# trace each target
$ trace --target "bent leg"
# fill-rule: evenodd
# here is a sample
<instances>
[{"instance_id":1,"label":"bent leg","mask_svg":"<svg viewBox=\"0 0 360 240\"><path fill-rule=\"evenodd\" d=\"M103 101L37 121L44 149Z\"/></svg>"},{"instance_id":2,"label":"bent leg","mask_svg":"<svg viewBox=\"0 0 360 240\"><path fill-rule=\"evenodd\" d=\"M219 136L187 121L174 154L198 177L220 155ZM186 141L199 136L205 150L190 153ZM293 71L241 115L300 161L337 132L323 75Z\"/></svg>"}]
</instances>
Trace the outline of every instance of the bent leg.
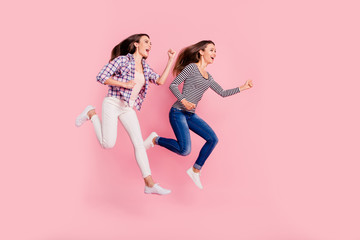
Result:
<instances>
[{"instance_id":1,"label":"bent leg","mask_svg":"<svg viewBox=\"0 0 360 240\"><path fill-rule=\"evenodd\" d=\"M111 98L105 98L103 102L102 109L102 124L98 115L93 115L91 119L98 140L100 144L103 148L112 148L115 144L117 136L117 130L119 110L119 107L115 99Z\"/></svg>"},{"instance_id":2,"label":"bent leg","mask_svg":"<svg viewBox=\"0 0 360 240\"><path fill-rule=\"evenodd\" d=\"M171 125L177 140L167 138L159 137L157 141L157 144L168 149L169 150L183 156L190 154L191 150L191 142L189 128L187 121L186 116L182 111L174 108L173 107L170 111L169 116L170 123Z\"/></svg>"},{"instance_id":3,"label":"bent leg","mask_svg":"<svg viewBox=\"0 0 360 240\"><path fill-rule=\"evenodd\" d=\"M211 127L203 120L197 115L195 114L188 120L189 127L192 131L206 140L206 142L202 148L196 161L193 167L199 170L200 170L211 153L217 144L218 143L218 139L215 133Z\"/></svg>"}]
</instances>

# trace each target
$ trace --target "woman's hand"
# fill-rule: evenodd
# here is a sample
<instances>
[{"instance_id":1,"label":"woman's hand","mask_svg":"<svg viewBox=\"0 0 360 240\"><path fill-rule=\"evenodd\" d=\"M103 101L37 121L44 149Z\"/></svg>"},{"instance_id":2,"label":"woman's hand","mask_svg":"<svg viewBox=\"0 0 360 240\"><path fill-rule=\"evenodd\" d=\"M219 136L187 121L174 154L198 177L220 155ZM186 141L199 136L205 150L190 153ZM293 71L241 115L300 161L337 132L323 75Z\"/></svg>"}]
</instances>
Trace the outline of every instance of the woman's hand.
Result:
<instances>
[{"instance_id":1,"label":"woman's hand","mask_svg":"<svg viewBox=\"0 0 360 240\"><path fill-rule=\"evenodd\" d=\"M253 87L253 83L252 80L247 80L244 85L243 85L239 87L240 91L246 90L252 88Z\"/></svg>"},{"instance_id":2,"label":"woman's hand","mask_svg":"<svg viewBox=\"0 0 360 240\"><path fill-rule=\"evenodd\" d=\"M169 73L170 73L170 69L173 62L174 58L176 54L176 53L173 49L169 49L168 52L168 56L169 58L166 67L163 72L161 76L157 79L156 83L159 85L163 85L165 82L167 78Z\"/></svg>"},{"instance_id":3,"label":"woman's hand","mask_svg":"<svg viewBox=\"0 0 360 240\"><path fill-rule=\"evenodd\" d=\"M195 108L196 106L195 104L190 102L185 99L181 100L181 102L187 110L191 110Z\"/></svg>"},{"instance_id":4,"label":"woman's hand","mask_svg":"<svg viewBox=\"0 0 360 240\"><path fill-rule=\"evenodd\" d=\"M128 81L130 82L123 83L123 87L128 89L132 89L135 85L136 83L132 80Z\"/></svg>"},{"instance_id":5,"label":"woman's hand","mask_svg":"<svg viewBox=\"0 0 360 240\"><path fill-rule=\"evenodd\" d=\"M172 50L174 49L169 49L168 52L169 60L173 60L176 54L176 51Z\"/></svg>"}]
</instances>

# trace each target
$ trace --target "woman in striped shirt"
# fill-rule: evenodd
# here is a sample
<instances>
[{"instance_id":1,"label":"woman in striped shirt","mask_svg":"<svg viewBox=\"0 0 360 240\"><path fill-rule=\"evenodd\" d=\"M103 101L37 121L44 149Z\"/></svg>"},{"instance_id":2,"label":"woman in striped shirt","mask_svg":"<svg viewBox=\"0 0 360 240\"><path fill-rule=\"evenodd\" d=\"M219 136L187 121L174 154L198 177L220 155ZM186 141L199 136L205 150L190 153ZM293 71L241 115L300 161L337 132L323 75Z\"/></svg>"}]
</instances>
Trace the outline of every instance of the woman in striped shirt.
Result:
<instances>
[{"instance_id":1,"label":"woman in striped shirt","mask_svg":"<svg viewBox=\"0 0 360 240\"><path fill-rule=\"evenodd\" d=\"M253 85L251 80L247 81L242 86L227 90L223 90L221 86L215 81L209 73L205 70L208 64L212 64L216 56L216 51L215 44L211 41L201 41L184 49L180 52L173 71L177 76L171 84L170 89L177 99L170 111L169 116L170 122L177 140L167 138L159 137L156 133L152 133L153 139L153 145L159 145L168 149L180 155L184 156L189 154L191 150L190 130L197 134L206 140L205 146L203 146L195 163L187 172L190 177L201 190L203 187L200 180L200 170L218 142L218 138L210 126L195 113L196 106L201 99L206 90L210 88L222 97L230 96L252 87ZM184 81L182 93L180 92L178 86Z\"/></svg>"},{"instance_id":2,"label":"woman in striped shirt","mask_svg":"<svg viewBox=\"0 0 360 240\"><path fill-rule=\"evenodd\" d=\"M102 107L102 123L100 120L93 106L89 105L85 109L77 118L75 124L79 127L85 122L90 119L94 126L95 132L100 144L104 148L112 148L115 144L117 136L117 126L119 117L130 138L134 147L135 156L145 182L145 188L144 192L149 194L153 193L163 195L168 194L172 191L163 188L153 180L146 151L152 144L152 137L144 141L143 140L139 123L134 107L138 110L140 110L148 89L149 83L160 85L164 84L169 73L175 54L171 48L168 52L169 59L166 68L161 76L154 72L146 62L145 60L148 56L151 49L150 37L146 34L134 34L113 48L109 63L104 66L97 77L97 81L105 85L109 86L108 94L104 99Z\"/></svg>"}]
</instances>

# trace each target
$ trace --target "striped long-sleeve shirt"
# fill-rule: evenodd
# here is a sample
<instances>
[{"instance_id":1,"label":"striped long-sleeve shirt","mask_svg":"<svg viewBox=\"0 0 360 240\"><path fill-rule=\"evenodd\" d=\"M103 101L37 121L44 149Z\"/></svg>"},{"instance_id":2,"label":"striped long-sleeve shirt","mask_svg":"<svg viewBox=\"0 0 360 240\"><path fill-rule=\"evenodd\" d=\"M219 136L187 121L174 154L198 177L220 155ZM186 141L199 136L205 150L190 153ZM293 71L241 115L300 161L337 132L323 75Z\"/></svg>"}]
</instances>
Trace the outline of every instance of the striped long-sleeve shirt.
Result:
<instances>
[{"instance_id":1,"label":"striped long-sleeve shirt","mask_svg":"<svg viewBox=\"0 0 360 240\"><path fill-rule=\"evenodd\" d=\"M216 82L208 72L208 79L204 78L201 74L196 64L195 63L191 63L184 68L181 72L174 80L170 85L170 89L175 96L178 100L174 103L172 107L194 113L196 108L191 110L187 110L181 102L181 100L185 99L188 101L197 105L200 100L205 92L209 87L219 95L225 97L233 95L240 92L240 88L236 88L225 90ZM183 81L184 83L182 94L178 87Z\"/></svg>"}]
</instances>

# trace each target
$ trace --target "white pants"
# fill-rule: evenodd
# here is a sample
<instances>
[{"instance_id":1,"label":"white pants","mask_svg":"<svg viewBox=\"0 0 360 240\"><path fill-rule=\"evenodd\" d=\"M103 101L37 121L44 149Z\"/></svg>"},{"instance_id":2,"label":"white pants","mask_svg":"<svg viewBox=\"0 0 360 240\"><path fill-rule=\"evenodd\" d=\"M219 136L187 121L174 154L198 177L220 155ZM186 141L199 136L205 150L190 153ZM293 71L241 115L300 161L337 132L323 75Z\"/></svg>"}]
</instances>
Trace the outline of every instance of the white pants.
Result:
<instances>
[{"instance_id":1,"label":"white pants","mask_svg":"<svg viewBox=\"0 0 360 240\"><path fill-rule=\"evenodd\" d=\"M136 160L144 178L152 174L151 172L147 155L143 140L139 123L135 110L131 107L124 101L114 97L107 97L103 100L102 111L102 125L98 115L94 115L91 119L95 130L96 135L100 143L103 148L110 148L114 147L116 140L117 136L117 132L118 118L126 130L131 140L134 147L135 154Z\"/></svg>"}]
</instances>

